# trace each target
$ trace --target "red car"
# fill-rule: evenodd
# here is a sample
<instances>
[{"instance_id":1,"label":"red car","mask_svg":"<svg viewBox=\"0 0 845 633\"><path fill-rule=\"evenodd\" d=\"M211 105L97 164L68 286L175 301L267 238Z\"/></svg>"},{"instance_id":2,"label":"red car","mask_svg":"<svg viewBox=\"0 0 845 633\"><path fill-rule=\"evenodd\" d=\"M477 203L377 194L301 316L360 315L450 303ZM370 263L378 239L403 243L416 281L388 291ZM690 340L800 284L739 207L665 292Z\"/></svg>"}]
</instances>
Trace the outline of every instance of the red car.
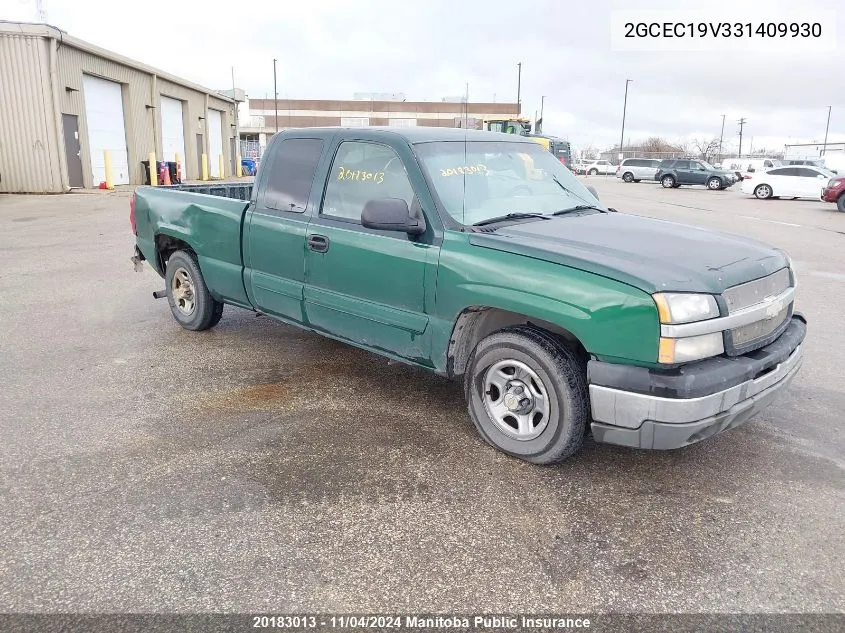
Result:
<instances>
[{"instance_id":1,"label":"red car","mask_svg":"<svg viewBox=\"0 0 845 633\"><path fill-rule=\"evenodd\" d=\"M837 207L840 212L845 212L845 176L839 176L830 179L824 189L822 190L821 199L828 202L836 203Z\"/></svg>"}]
</instances>

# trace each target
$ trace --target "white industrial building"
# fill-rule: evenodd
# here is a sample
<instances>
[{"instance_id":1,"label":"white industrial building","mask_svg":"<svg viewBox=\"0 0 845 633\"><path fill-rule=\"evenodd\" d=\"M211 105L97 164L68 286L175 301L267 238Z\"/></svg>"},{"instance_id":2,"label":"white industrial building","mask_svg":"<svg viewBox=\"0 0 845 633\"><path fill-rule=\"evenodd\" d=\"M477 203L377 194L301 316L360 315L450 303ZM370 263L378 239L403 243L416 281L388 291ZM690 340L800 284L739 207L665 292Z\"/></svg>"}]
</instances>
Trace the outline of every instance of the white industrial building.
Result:
<instances>
[{"instance_id":1,"label":"white industrial building","mask_svg":"<svg viewBox=\"0 0 845 633\"><path fill-rule=\"evenodd\" d=\"M235 174L238 134L233 100L227 96L81 41L54 27L43 24L0 22L0 192L61 192L78 187L96 187L106 180L106 151L110 157L112 184L143 184L145 176L142 163L154 151L157 160L180 161L183 179L201 179L204 155L208 178L222 178Z\"/></svg>"}]
</instances>

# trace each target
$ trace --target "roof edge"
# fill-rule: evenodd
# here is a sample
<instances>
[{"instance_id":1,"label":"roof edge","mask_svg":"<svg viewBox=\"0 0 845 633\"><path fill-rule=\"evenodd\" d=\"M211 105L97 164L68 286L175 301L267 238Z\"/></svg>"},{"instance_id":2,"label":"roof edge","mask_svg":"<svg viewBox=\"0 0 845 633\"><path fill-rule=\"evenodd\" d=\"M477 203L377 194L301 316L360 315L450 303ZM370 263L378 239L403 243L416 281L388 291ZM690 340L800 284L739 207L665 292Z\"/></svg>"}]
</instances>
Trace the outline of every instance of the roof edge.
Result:
<instances>
[{"instance_id":1,"label":"roof edge","mask_svg":"<svg viewBox=\"0 0 845 633\"><path fill-rule=\"evenodd\" d=\"M0 20L0 34L18 34L34 36L57 40L63 45L67 45L77 49L158 77L175 84L192 89L232 104L236 103L233 99L219 92L169 73L100 47L70 35L66 32L55 26L43 23L34 23Z\"/></svg>"}]
</instances>

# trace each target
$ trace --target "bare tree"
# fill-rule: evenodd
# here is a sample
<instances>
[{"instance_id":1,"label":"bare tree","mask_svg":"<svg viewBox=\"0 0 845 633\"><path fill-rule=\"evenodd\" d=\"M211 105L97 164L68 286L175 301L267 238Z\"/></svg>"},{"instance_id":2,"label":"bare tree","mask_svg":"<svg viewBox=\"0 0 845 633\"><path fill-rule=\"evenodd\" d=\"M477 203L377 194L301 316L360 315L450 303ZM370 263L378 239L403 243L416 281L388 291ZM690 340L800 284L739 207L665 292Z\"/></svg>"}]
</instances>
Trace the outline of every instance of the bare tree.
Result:
<instances>
[{"instance_id":1,"label":"bare tree","mask_svg":"<svg viewBox=\"0 0 845 633\"><path fill-rule=\"evenodd\" d=\"M581 158L584 160L590 160L597 159L600 153L598 149L594 146L590 144L585 144L587 145L582 146L580 151L581 153Z\"/></svg>"},{"instance_id":2,"label":"bare tree","mask_svg":"<svg viewBox=\"0 0 845 633\"><path fill-rule=\"evenodd\" d=\"M691 144L692 148L702 160L709 162L715 158L719 149L719 138L704 139L694 138Z\"/></svg>"}]
</instances>

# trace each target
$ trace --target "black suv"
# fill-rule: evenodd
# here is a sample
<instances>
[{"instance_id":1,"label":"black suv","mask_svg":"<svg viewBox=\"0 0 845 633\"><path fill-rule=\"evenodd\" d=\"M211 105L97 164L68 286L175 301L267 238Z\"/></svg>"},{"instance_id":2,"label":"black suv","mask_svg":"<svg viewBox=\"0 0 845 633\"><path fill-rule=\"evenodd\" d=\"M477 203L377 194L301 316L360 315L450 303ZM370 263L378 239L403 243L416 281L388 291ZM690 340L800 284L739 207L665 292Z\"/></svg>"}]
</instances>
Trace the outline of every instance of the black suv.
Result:
<instances>
[{"instance_id":1,"label":"black suv","mask_svg":"<svg viewBox=\"0 0 845 633\"><path fill-rule=\"evenodd\" d=\"M654 179L659 181L664 188L676 188L682 185L701 185L713 190L719 190L728 188L737 182L737 177L735 173L724 170L719 170L704 161L693 159L673 159L662 161Z\"/></svg>"}]
</instances>

